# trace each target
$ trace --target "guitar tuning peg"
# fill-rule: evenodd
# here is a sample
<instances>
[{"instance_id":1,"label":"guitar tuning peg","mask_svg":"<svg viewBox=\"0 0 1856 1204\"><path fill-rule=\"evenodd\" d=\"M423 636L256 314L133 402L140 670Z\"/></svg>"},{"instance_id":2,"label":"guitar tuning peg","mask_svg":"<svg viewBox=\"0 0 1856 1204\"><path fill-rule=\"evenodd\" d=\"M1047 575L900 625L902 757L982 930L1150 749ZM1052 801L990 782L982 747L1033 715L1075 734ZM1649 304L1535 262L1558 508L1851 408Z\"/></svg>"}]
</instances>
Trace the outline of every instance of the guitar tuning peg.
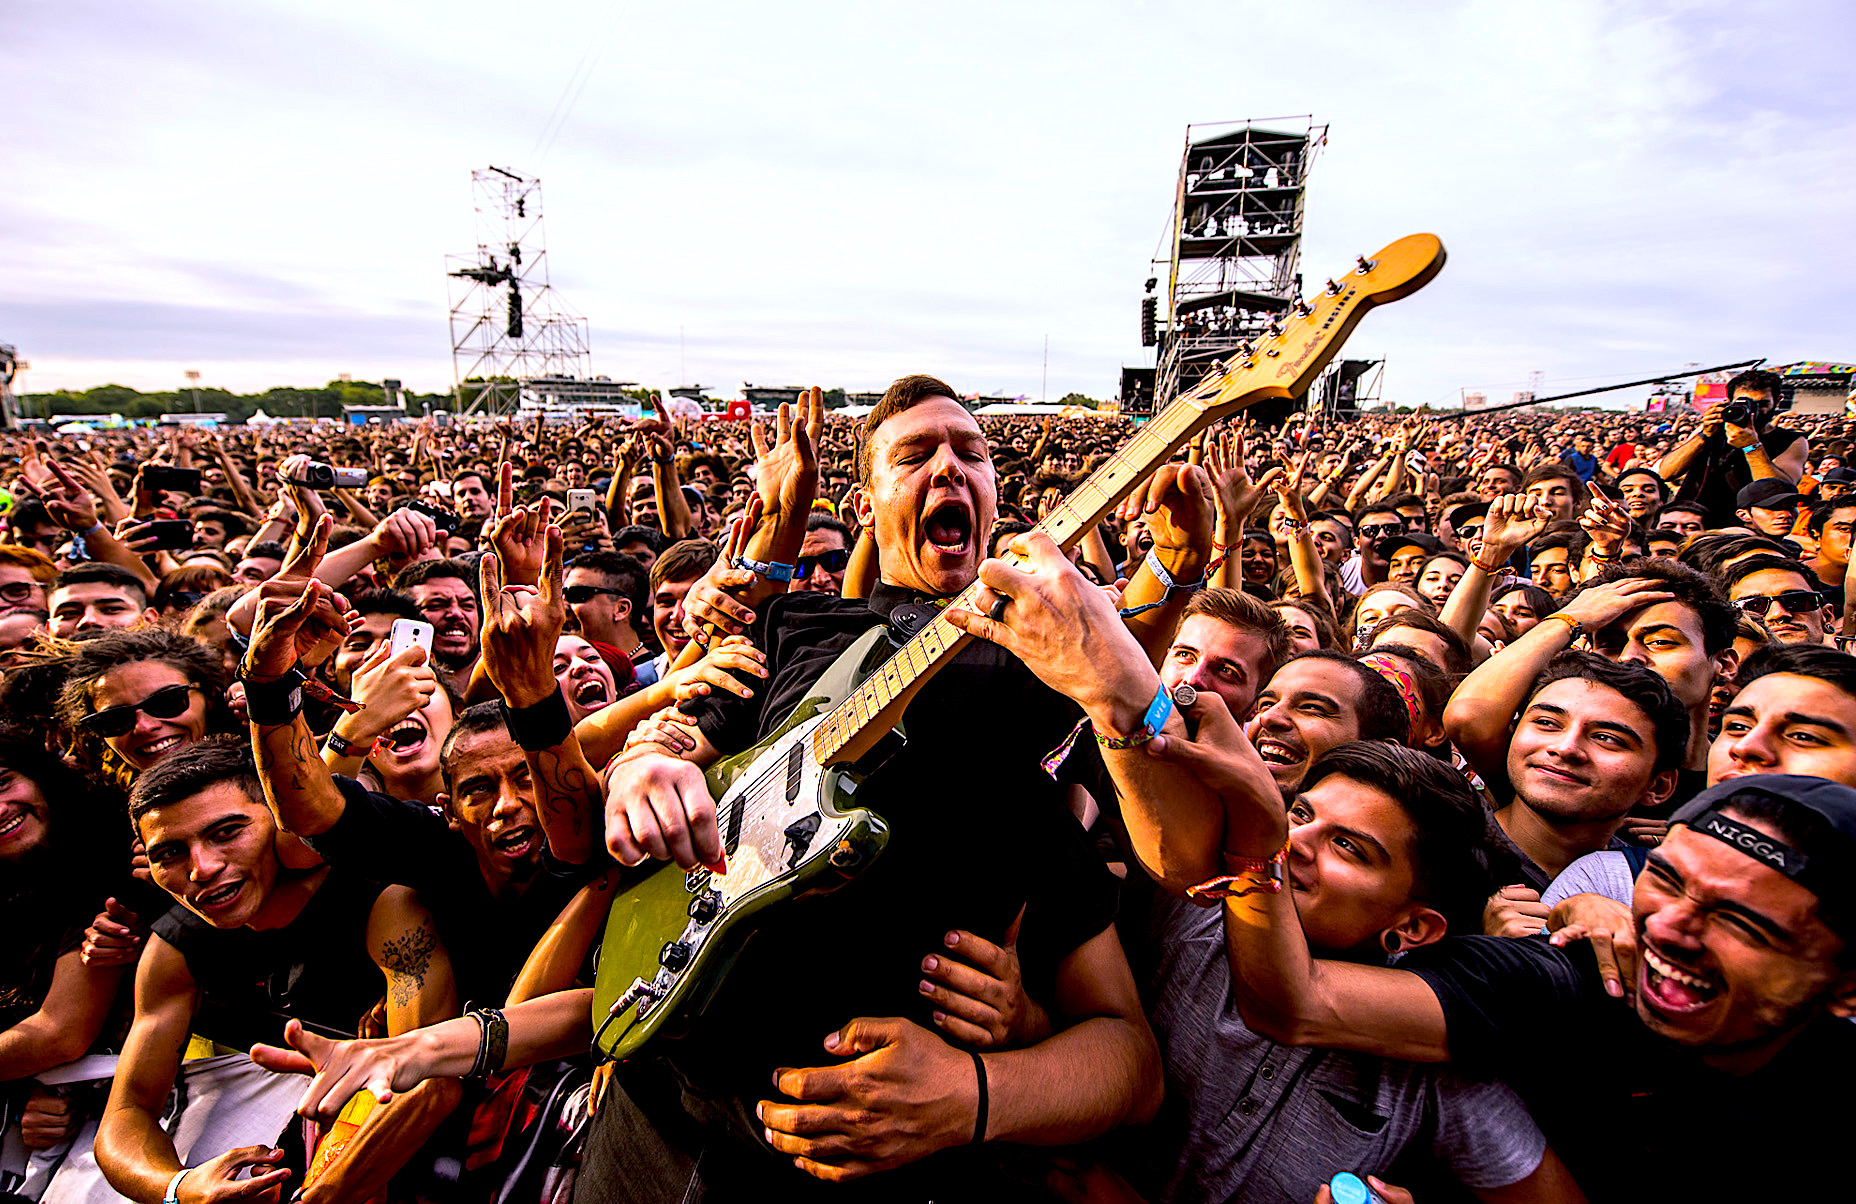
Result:
<instances>
[{"instance_id":1,"label":"guitar tuning peg","mask_svg":"<svg viewBox=\"0 0 1856 1204\"><path fill-rule=\"evenodd\" d=\"M1313 313L1313 307L1304 299L1298 297L1294 304L1293 308L1296 315L1300 317L1307 317Z\"/></svg>"},{"instance_id":2,"label":"guitar tuning peg","mask_svg":"<svg viewBox=\"0 0 1856 1204\"><path fill-rule=\"evenodd\" d=\"M1357 274L1363 275L1368 273L1376 266L1376 262L1368 259L1363 255L1357 257Z\"/></svg>"},{"instance_id":3,"label":"guitar tuning peg","mask_svg":"<svg viewBox=\"0 0 1856 1204\"><path fill-rule=\"evenodd\" d=\"M1329 296L1335 296L1340 294L1343 290L1336 280L1329 278L1326 282L1324 293Z\"/></svg>"},{"instance_id":4,"label":"guitar tuning peg","mask_svg":"<svg viewBox=\"0 0 1856 1204\"><path fill-rule=\"evenodd\" d=\"M1237 352L1239 357L1247 359L1255 355L1256 350L1256 346L1253 341L1246 339L1237 344Z\"/></svg>"},{"instance_id":5,"label":"guitar tuning peg","mask_svg":"<svg viewBox=\"0 0 1856 1204\"><path fill-rule=\"evenodd\" d=\"M1280 316L1273 316L1268 323L1267 330L1270 336L1277 336L1283 333L1284 327L1283 322Z\"/></svg>"}]
</instances>

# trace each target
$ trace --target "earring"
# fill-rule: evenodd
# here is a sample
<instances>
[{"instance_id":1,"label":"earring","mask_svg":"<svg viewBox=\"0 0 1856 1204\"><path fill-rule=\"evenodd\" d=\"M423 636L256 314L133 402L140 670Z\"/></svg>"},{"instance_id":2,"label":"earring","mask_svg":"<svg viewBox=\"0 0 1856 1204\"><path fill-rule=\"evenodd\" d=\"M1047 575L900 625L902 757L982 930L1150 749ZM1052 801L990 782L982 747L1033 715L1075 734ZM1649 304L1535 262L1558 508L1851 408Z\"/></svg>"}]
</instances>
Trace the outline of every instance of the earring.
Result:
<instances>
[{"instance_id":1,"label":"earring","mask_svg":"<svg viewBox=\"0 0 1856 1204\"><path fill-rule=\"evenodd\" d=\"M1402 940L1397 933L1388 931L1382 935L1381 942L1382 946L1388 955L1396 955L1402 947Z\"/></svg>"}]
</instances>

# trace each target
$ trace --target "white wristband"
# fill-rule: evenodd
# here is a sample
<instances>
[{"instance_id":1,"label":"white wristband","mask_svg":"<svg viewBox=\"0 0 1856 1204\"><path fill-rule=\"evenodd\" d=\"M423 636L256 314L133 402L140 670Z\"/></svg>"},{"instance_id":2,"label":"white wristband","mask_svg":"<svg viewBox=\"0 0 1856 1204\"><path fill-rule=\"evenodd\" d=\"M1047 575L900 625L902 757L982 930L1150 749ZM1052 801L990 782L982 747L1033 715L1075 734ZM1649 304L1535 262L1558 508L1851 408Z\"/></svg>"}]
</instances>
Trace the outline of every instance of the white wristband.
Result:
<instances>
[{"instance_id":1,"label":"white wristband","mask_svg":"<svg viewBox=\"0 0 1856 1204\"><path fill-rule=\"evenodd\" d=\"M172 1176L166 1188L163 1199L163 1204L177 1204L178 1198L177 1194L179 1185L181 1181L191 1168L183 1167Z\"/></svg>"}]
</instances>

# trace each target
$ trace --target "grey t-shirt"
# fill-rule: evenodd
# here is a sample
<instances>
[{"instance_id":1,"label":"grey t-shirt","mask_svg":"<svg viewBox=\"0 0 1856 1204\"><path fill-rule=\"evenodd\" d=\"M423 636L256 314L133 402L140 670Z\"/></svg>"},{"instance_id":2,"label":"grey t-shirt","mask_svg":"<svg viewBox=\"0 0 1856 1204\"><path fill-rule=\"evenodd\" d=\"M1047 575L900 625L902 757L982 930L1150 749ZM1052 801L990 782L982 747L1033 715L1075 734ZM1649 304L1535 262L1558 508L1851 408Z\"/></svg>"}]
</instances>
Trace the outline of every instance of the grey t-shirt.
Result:
<instances>
[{"instance_id":1,"label":"grey t-shirt","mask_svg":"<svg viewBox=\"0 0 1856 1204\"><path fill-rule=\"evenodd\" d=\"M1501 1083L1470 1079L1443 1065L1421 1065L1343 1051L1279 1045L1249 1030L1239 1016L1226 951L1221 908L1203 908L1156 892L1150 905L1147 934L1156 965L1147 989L1150 1018L1162 1047L1167 1094L1160 1116L1141 1133L1122 1170L1156 1202L1245 1200L1246 1204L1306 1204L1337 1171L1383 1175L1400 1155L1431 1155L1456 1180L1472 1188L1491 1189L1517 1182L1536 1170L1547 1143L1519 1098Z\"/></svg>"},{"instance_id":2,"label":"grey t-shirt","mask_svg":"<svg viewBox=\"0 0 1856 1204\"><path fill-rule=\"evenodd\" d=\"M1581 856L1568 865L1542 894L1541 901L1550 907L1576 894L1587 893L1603 895L1628 906L1633 904L1634 880L1626 853L1615 849L1607 849Z\"/></svg>"}]
</instances>

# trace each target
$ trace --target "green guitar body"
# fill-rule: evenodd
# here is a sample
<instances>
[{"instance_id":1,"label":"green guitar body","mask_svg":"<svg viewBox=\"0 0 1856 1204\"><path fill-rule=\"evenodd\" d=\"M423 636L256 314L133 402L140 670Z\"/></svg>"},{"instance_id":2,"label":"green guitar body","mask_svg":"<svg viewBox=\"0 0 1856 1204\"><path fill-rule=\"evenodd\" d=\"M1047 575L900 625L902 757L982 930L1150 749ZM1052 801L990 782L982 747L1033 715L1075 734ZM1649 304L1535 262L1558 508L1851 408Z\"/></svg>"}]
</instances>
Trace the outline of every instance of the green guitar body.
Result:
<instances>
[{"instance_id":1,"label":"green guitar body","mask_svg":"<svg viewBox=\"0 0 1856 1204\"><path fill-rule=\"evenodd\" d=\"M875 627L840 656L771 736L755 747L718 761L705 773L727 853L726 872L685 871L668 862L647 867L612 903L598 953L593 1008L595 1054L614 1059L627 1059L657 1035L673 1035L703 1010L752 933L754 917L767 907L837 888L875 859L888 840L888 829L877 815L850 802L876 758L867 756L860 766L818 766L809 734L895 650L883 627Z\"/></svg>"}]
</instances>

